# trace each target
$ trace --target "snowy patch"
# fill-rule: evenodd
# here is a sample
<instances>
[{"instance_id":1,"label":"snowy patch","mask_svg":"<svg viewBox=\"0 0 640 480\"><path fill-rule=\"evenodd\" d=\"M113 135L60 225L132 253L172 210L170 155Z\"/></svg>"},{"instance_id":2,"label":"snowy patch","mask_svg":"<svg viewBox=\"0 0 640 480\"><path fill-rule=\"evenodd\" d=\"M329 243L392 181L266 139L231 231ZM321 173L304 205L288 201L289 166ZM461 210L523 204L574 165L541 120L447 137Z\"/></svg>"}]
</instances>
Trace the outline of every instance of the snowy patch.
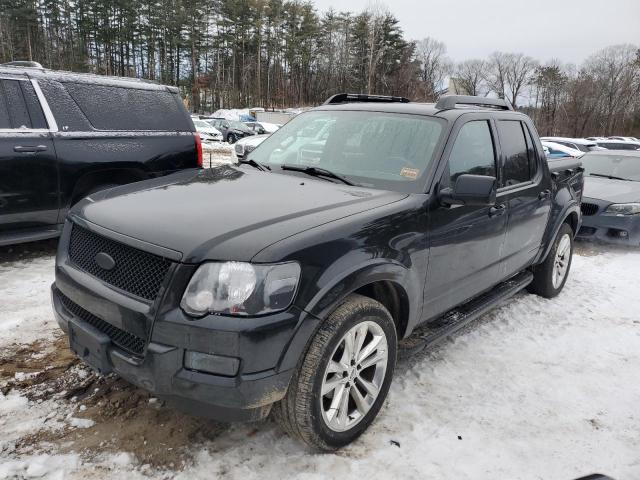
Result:
<instances>
[{"instance_id":1,"label":"snowy patch","mask_svg":"<svg viewBox=\"0 0 640 480\"><path fill-rule=\"evenodd\" d=\"M69 425L75 428L88 428L92 427L95 423L94 420L71 417L66 420L69 424Z\"/></svg>"},{"instance_id":2,"label":"snowy patch","mask_svg":"<svg viewBox=\"0 0 640 480\"><path fill-rule=\"evenodd\" d=\"M191 462L156 468L131 453L106 454L99 447L83 460L74 454L54 454L57 447L41 443L44 455L16 455L14 445L19 438L45 429L77 427L73 434L93 435L93 431L82 430L69 412L77 412L77 406L58 397L37 404L13 391L0 397L0 478L119 478L236 479L240 480L289 479L346 479L431 478L443 480L546 479L571 479L598 471L620 480L640 479L640 298L637 293L640 270L640 251L598 248L592 256L575 256L566 289L553 301L521 293L435 349L399 363L388 401L376 422L356 443L333 455L314 454L284 434L270 421L224 428L211 437L189 440L183 445L192 456ZM16 320L28 330L24 340L10 328L0 329L0 345L51 337L52 328L30 328L30 321L36 317L47 326L55 323L48 304L48 284L52 279L52 257L0 267L1 296L4 300L0 326ZM152 413L146 425L164 425L168 420L166 414ZM144 404L161 413L159 404L145 398ZM46 295L39 291L43 275L47 276ZM159 455L168 455L175 445L166 446ZM111 433L117 434L119 426L114 422Z\"/></svg>"}]
</instances>

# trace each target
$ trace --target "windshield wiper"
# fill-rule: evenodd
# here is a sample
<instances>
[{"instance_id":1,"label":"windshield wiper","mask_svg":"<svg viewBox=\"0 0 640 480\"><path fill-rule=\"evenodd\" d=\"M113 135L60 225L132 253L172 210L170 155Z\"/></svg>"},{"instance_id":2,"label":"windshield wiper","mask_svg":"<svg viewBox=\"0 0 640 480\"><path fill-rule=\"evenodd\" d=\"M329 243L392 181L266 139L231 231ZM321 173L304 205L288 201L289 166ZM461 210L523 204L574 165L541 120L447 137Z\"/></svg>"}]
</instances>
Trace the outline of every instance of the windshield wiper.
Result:
<instances>
[{"instance_id":1,"label":"windshield wiper","mask_svg":"<svg viewBox=\"0 0 640 480\"><path fill-rule=\"evenodd\" d=\"M604 178L622 180L626 180L624 181L631 180L625 178L609 175L594 173L589 173L589 176L601 177Z\"/></svg>"},{"instance_id":2,"label":"windshield wiper","mask_svg":"<svg viewBox=\"0 0 640 480\"><path fill-rule=\"evenodd\" d=\"M311 176L318 177L325 177L334 179L338 180L347 185L354 186L354 183L339 175L326 169L310 166L305 167L303 166L283 164L280 169L284 170L295 171L307 174Z\"/></svg>"},{"instance_id":3,"label":"windshield wiper","mask_svg":"<svg viewBox=\"0 0 640 480\"><path fill-rule=\"evenodd\" d=\"M252 159L238 159L238 163L241 164L246 164L251 166L259 170L264 171L271 170L270 166L264 165L263 165Z\"/></svg>"}]
</instances>

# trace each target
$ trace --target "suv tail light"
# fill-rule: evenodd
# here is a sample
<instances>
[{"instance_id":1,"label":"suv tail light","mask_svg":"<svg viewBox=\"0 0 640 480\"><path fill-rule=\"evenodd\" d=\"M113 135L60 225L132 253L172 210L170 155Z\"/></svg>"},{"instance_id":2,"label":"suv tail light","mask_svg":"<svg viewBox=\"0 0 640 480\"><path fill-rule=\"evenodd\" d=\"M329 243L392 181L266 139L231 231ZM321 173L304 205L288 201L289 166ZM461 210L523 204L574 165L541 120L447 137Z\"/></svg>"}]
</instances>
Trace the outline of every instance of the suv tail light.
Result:
<instances>
[{"instance_id":1,"label":"suv tail light","mask_svg":"<svg viewBox=\"0 0 640 480\"><path fill-rule=\"evenodd\" d=\"M203 153L201 137L200 137L199 133L195 132L194 133L194 137L196 145L197 155L197 163L198 167L203 167Z\"/></svg>"}]
</instances>

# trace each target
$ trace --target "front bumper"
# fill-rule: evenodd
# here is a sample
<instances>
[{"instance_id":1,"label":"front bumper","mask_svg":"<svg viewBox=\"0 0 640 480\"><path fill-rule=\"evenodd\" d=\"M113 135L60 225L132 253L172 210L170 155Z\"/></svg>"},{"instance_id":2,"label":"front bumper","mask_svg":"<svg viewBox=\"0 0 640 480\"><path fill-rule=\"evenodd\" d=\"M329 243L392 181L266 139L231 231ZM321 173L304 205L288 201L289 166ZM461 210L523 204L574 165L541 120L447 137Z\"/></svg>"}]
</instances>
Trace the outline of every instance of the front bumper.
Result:
<instances>
[{"instance_id":1,"label":"front bumper","mask_svg":"<svg viewBox=\"0 0 640 480\"><path fill-rule=\"evenodd\" d=\"M584 198L583 201L598 207L597 212L591 215L583 214L583 220L582 225L578 233L578 238L585 240L590 240L619 245L640 247L640 216L626 216L602 215L609 204L598 200Z\"/></svg>"},{"instance_id":2,"label":"front bumper","mask_svg":"<svg viewBox=\"0 0 640 480\"><path fill-rule=\"evenodd\" d=\"M148 302L128 294L77 268L68 258L69 228L68 223L60 241L56 267L56 280L51 290L53 308L57 322L69 337L72 350L86 363L102 374L114 373L190 414L226 421L250 421L262 419L268 414L272 404L283 398L293 371L294 362L285 360L295 351L295 358L306 343L310 330L318 320L294 306L283 312L256 318L240 318L210 315L200 319L190 319L177 307L181 294L193 271L194 266L175 263L156 301ZM215 374L185 368L185 354L188 350L234 360L235 371ZM124 333L144 340L144 346L135 354L117 341Z\"/></svg>"},{"instance_id":3,"label":"front bumper","mask_svg":"<svg viewBox=\"0 0 640 480\"><path fill-rule=\"evenodd\" d=\"M241 373L232 377L216 375L189 370L184 367L184 357L189 343L179 346L149 341L143 357L133 355L115 345L108 336L73 314L61 301L61 293L54 284L52 288L52 301L56 320L63 331L72 337L70 341L73 350L83 361L102 374L115 373L131 383L170 403L186 413L223 421L248 421L259 420L267 416L272 403L282 399L286 391L292 371L278 371L274 369L253 373ZM194 351L202 346L202 337L198 336L192 347ZM184 338L190 337L190 333L184 332ZM246 352L254 355L258 353L259 349L253 352ZM221 332L226 337L228 332Z\"/></svg>"}]
</instances>

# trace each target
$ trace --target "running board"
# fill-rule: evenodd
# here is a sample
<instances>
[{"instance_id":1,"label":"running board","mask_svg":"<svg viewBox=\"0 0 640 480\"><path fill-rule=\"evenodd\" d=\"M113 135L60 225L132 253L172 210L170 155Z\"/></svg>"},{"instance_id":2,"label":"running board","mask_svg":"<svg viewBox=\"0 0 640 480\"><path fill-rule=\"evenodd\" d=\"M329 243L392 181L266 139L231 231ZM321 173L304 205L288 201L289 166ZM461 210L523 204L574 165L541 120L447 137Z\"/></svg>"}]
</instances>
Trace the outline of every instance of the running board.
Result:
<instances>
[{"instance_id":1,"label":"running board","mask_svg":"<svg viewBox=\"0 0 640 480\"><path fill-rule=\"evenodd\" d=\"M413 355L431 347L443 339L451 335L482 315L486 313L530 284L533 279L533 274L529 271L524 271L498 285L488 292L477 297L449 312L437 319L417 328L408 338L399 342L399 356L404 357Z\"/></svg>"}]
</instances>

